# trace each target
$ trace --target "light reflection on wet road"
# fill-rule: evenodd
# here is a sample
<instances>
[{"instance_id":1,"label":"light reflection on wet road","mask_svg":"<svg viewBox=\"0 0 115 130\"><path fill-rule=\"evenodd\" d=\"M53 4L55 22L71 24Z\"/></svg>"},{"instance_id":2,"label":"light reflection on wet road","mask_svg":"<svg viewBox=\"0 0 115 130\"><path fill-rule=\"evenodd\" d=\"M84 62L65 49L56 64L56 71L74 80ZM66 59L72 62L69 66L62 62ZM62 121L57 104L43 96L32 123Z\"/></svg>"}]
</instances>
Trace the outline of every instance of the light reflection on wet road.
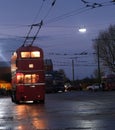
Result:
<instances>
[{"instance_id":1,"label":"light reflection on wet road","mask_svg":"<svg viewBox=\"0 0 115 130\"><path fill-rule=\"evenodd\" d=\"M84 92L80 91L82 92L69 92L65 93L47 94L46 96L46 100L45 104L35 104L31 103L25 104L24 103L19 105L12 103L10 98L0 98L0 130L41 130L39 129L54 130L84 130L114 130L115 126L115 102L114 104L115 96L115 92L93 92L95 93L89 92Z\"/></svg>"}]
</instances>

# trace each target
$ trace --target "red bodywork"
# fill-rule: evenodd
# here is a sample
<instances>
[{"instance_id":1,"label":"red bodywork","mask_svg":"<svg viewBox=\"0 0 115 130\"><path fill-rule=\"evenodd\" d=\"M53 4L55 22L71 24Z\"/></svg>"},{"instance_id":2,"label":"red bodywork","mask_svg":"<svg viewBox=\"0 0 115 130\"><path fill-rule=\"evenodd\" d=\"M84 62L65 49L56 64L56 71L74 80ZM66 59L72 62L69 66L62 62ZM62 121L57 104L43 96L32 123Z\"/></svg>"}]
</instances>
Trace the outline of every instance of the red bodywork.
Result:
<instances>
[{"instance_id":1,"label":"red bodywork","mask_svg":"<svg viewBox=\"0 0 115 130\"><path fill-rule=\"evenodd\" d=\"M28 101L32 101L36 102L39 101L44 102L45 98L45 80L44 69L44 65L43 52L41 48L34 46L23 46L19 48L16 51L15 55L12 56L11 63L12 81L12 100L13 102Z\"/></svg>"}]
</instances>

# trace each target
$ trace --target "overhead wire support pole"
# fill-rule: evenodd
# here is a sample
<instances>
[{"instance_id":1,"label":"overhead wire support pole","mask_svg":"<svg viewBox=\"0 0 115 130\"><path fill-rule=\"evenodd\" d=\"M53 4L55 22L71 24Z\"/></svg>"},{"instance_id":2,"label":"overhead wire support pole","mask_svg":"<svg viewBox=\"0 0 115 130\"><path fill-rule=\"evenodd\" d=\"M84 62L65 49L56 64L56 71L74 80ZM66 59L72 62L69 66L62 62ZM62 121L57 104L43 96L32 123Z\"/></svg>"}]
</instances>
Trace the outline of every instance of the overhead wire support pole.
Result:
<instances>
[{"instance_id":1,"label":"overhead wire support pole","mask_svg":"<svg viewBox=\"0 0 115 130\"><path fill-rule=\"evenodd\" d=\"M98 77L99 87L101 83L101 76L100 63L100 48L98 43L97 46L97 56L98 60L97 58L98 62Z\"/></svg>"},{"instance_id":2,"label":"overhead wire support pole","mask_svg":"<svg viewBox=\"0 0 115 130\"><path fill-rule=\"evenodd\" d=\"M74 59L72 59L72 76L73 84L75 79L74 68Z\"/></svg>"}]
</instances>

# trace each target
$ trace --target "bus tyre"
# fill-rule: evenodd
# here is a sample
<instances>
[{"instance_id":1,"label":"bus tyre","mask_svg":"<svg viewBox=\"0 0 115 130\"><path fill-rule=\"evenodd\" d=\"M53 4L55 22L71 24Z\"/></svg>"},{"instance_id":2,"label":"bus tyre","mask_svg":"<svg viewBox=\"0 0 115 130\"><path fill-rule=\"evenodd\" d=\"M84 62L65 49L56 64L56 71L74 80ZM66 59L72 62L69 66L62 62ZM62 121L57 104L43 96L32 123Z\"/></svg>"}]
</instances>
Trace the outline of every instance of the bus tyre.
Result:
<instances>
[{"instance_id":1,"label":"bus tyre","mask_svg":"<svg viewBox=\"0 0 115 130\"><path fill-rule=\"evenodd\" d=\"M34 100L33 103L37 104L39 102L36 100Z\"/></svg>"},{"instance_id":2,"label":"bus tyre","mask_svg":"<svg viewBox=\"0 0 115 130\"><path fill-rule=\"evenodd\" d=\"M41 104L44 104L45 102L45 100L39 100L40 105Z\"/></svg>"},{"instance_id":3,"label":"bus tyre","mask_svg":"<svg viewBox=\"0 0 115 130\"><path fill-rule=\"evenodd\" d=\"M12 94L11 97L12 102L16 102L14 101L16 100L14 94Z\"/></svg>"},{"instance_id":4,"label":"bus tyre","mask_svg":"<svg viewBox=\"0 0 115 130\"><path fill-rule=\"evenodd\" d=\"M16 104L20 104L20 101L15 101Z\"/></svg>"},{"instance_id":5,"label":"bus tyre","mask_svg":"<svg viewBox=\"0 0 115 130\"><path fill-rule=\"evenodd\" d=\"M11 96L11 101L14 102L14 99L12 95Z\"/></svg>"}]
</instances>

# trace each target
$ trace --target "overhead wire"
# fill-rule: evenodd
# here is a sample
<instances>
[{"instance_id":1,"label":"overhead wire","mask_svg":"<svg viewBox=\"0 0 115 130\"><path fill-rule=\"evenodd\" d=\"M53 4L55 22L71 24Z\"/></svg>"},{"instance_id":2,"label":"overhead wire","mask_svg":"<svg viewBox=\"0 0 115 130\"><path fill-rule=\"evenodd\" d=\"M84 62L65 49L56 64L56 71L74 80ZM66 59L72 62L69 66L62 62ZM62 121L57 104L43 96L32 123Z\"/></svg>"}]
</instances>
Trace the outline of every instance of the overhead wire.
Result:
<instances>
[{"instance_id":1,"label":"overhead wire","mask_svg":"<svg viewBox=\"0 0 115 130\"><path fill-rule=\"evenodd\" d=\"M53 0L49 9L46 14L42 20L45 20L47 18L51 11L53 6L55 5L56 1L57 0Z\"/></svg>"},{"instance_id":2,"label":"overhead wire","mask_svg":"<svg viewBox=\"0 0 115 130\"><path fill-rule=\"evenodd\" d=\"M26 42L29 38L29 36L32 31L33 27L39 26L38 27L36 32L34 36L35 37L31 37L32 39L30 46L31 44L32 46L38 34L39 33L42 26L44 22L44 21L48 16L52 8L55 4L56 0L53 0L51 4L51 6L48 11L44 17L40 22L40 23L30 25L30 29L29 32L28 32L26 37L22 46L23 46L27 43ZM41 11L43 6L43 2L39 10L39 13L36 15L38 16L38 14L40 14ZM42 1L44 2L45 0ZM37 17L36 17L36 18L37 18Z\"/></svg>"},{"instance_id":3,"label":"overhead wire","mask_svg":"<svg viewBox=\"0 0 115 130\"><path fill-rule=\"evenodd\" d=\"M54 18L49 20L50 21L45 22L48 23L57 22L57 21L65 19L65 18L80 14L84 12L88 11L95 8L91 7L93 6L87 7L86 6L83 8L81 8L77 10L72 11L67 13ZM33 45L33 41L34 42L36 37L38 34L40 30L42 25L43 25L43 21L47 18L48 17L52 7L53 7L56 1L57 0L54 0L52 3L52 5L48 11L47 10L47 14L43 17L43 20L41 20L41 22L37 24L32 24L32 26L31 26L29 31L27 35L28 38L31 31L34 26L39 26L40 27L37 32L32 43ZM34 23L40 14L41 11L43 6L43 2L34 20L33 19L33 23ZM113 4L106 2L106 5L101 5L104 6L109 6L113 5ZM94 7L97 8L97 7L98 6ZM45 0L42 1L44 2Z\"/></svg>"},{"instance_id":4,"label":"overhead wire","mask_svg":"<svg viewBox=\"0 0 115 130\"><path fill-rule=\"evenodd\" d=\"M37 14L34 19L32 24L28 26L30 26L30 28L28 32L26 37L25 38L24 42L22 46L24 46L29 38L30 34L32 31L33 27L38 26L40 26L37 31L37 35L41 27L41 24L37 24L35 25L34 23L40 14L41 10L42 10L43 6L45 0L43 0L39 10L38 10ZM33 43L33 42L35 39L35 35L34 37L30 37L34 39L34 40L32 40L31 46Z\"/></svg>"},{"instance_id":5,"label":"overhead wire","mask_svg":"<svg viewBox=\"0 0 115 130\"><path fill-rule=\"evenodd\" d=\"M51 19L47 20L46 24L47 24L59 21L69 17L72 16L82 13L89 10L90 9L86 9L86 7L85 7L75 10L72 11L61 15Z\"/></svg>"},{"instance_id":6,"label":"overhead wire","mask_svg":"<svg viewBox=\"0 0 115 130\"><path fill-rule=\"evenodd\" d=\"M48 11L46 15L44 17L39 24L36 24L36 26L40 26L39 27L30 45L32 45L34 42L43 24L43 22L48 16L52 8L55 4L56 0L53 0L51 4L51 6ZM44 0L44 1L45 1L46 0Z\"/></svg>"},{"instance_id":7,"label":"overhead wire","mask_svg":"<svg viewBox=\"0 0 115 130\"><path fill-rule=\"evenodd\" d=\"M46 0L42 0L42 2L40 8L37 13L35 17L34 18L33 23L35 23L38 18L39 17L43 7L44 3Z\"/></svg>"},{"instance_id":8,"label":"overhead wire","mask_svg":"<svg viewBox=\"0 0 115 130\"><path fill-rule=\"evenodd\" d=\"M77 15L78 15L85 12L90 10L93 9L106 6L110 6L115 5L115 3L111 2L113 1L109 1L107 2L97 3L93 2L95 3L91 2L85 3L85 7L75 10L69 12L56 17L51 19L47 20L46 24L47 24L59 21L72 16ZM88 4L89 3L91 4Z\"/></svg>"},{"instance_id":9,"label":"overhead wire","mask_svg":"<svg viewBox=\"0 0 115 130\"><path fill-rule=\"evenodd\" d=\"M83 13L92 9L95 9L91 6L95 4L101 4L103 6L108 6L115 5L115 1L111 1L99 3L87 2L91 4L90 6L87 6L85 3L85 7L75 10L69 12L56 17L48 20L45 22L44 23L44 18L45 20L48 16L51 10L51 7L53 7L55 4L56 0L53 0L52 4L51 2L51 6L50 8L48 12L47 10L47 13L43 18L42 20L43 24L47 24L59 21L72 16L81 14L82 13ZM34 24L35 20L37 19L41 12L43 7L43 5L46 0L42 0L42 3L39 10L38 11L38 12L33 21L33 24L29 25L22 25L22 27L29 26L29 27ZM95 8L99 7L96 5ZM20 27L19 24L18 26ZM30 29L31 31L31 28ZM29 32L28 33L29 35Z\"/></svg>"},{"instance_id":10,"label":"overhead wire","mask_svg":"<svg viewBox=\"0 0 115 130\"><path fill-rule=\"evenodd\" d=\"M20 25L13 25L16 27L14 28L19 27L30 27L30 28L26 36L27 37L22 37L25 38L22 46L24 46L26 44L27 40L27 39L31 38L29 39L33 38L33 39L30 45L32 45L36 38L40 30L42 25L43 25L43 21L44 20L46 19L51 11L52 7L55 5L56 1L57 0L52 0L51 5L45 16L43 18L43 20L42 19L39 23L35 23L35 22L38 18L39 17L44 5L44 2L47 0L42 0L41 6L40 7L37 13L37 14L34 19L32 23L33 24L28 25L24 25L18 26ZM38 26L39 27L37 31L36 29L36 32L34 36L33 37L29 35L31 34L34 27L35 27ZM10 26L12 25L7 25Z\"/></svg>"},{"instance_id":11,"label":"overhead wire","mask_svg":"<svg viewBox=\"0 0 115 130\"><path fill-rule=\"evenodd\" d=\"M97 5L101 4L103 6L108 6L115 5L115 2L114 1L110 1L108 2L96 3L90 2L91 5L90 6L90 7L85 4L86 6L82 8L75 10L69 12L56 17L52 19L49 19L48 22L47 20L45 24L47 24L59 21L60 20L62 20L69 17L80 14L84 12L88 11L95 8L91 7L93 6L92 5L94 6L94 4L96 9L98 6ZM36 24L26 25L24 26L29 26L30 28L29 32L27 34L26 38L28 38L31 31L33 27L37 25L40 26L38 30L39 30L38 32L37 30L37 36L39 32L40 31L41 27L40 23L41 23L42 23L43 26L44 22L44 21L48 16L51 10L51 9L55 4L56 0L53 0L51 4L51 8L50 6L49 11L48 10L46 14L41 21L42 22ZM46 0L43 0L39 10L38 10L37 14L34 19L33 22L34 23L36 19L37 19L41 12L43 7L43 5ZM25 41L24 42L25 44Z\"/></svg>"}]
</instances>

